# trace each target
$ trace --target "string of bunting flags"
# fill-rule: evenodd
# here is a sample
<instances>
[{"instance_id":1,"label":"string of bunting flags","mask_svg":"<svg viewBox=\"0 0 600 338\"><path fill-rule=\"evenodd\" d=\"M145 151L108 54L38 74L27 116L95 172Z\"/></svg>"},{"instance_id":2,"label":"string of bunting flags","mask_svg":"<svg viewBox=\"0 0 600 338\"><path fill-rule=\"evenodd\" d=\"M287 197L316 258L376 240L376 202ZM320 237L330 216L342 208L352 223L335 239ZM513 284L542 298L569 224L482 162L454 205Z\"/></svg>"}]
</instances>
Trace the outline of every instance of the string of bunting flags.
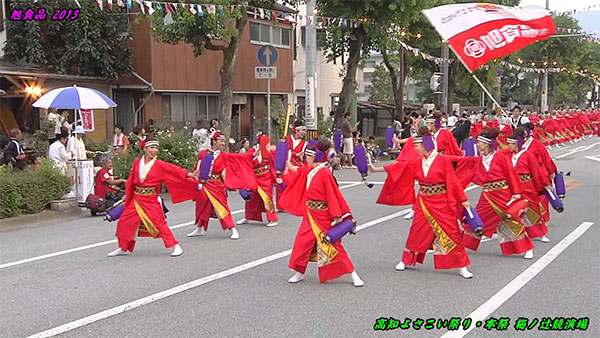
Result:
<instances>
[{"instance_id":1,"label":"string of bunting flags","mask_svg":"<svg viewBox=\"0 0 600 338\"><path fill-rule=\"evenodd\" d=\"M590 73L587 69L573 71L565 67L557 67L557 61L549 61L539 62L539 64L543 64L544 66L553 64L552 65L556 67L535 68L537 67L526 67L501 60L501 65L512 70L528 73L543 73L547 72L552 73L566 72L570 74L577 74L583 77L589 77L593 80L595 84L600 85L600 75L594 73ZM399 41L400 45L406 50L410 51L416 56L421 56L423 59L435 62L437 64L441 64L446 61L449 64L457 60L450 58L440 58L423 52L419 49L411 46L402 41ZM525 62L522 58L517 58L517 62L523 63ZM482 68L489 69L488 64ZM528 63L529 64L537 64L536 62Z\"/></svg>"},{"instance_id":2,"label":"string of bunting flags","mask_svg":"<svg viewBox=\"0 0 600 338\"><path fill-rule=\"evenodd\" d=\"M596 11L600 10L600 4L595 4L589 6L577 9L570 10L566 11L556 11L557 14L563 14L572 15L578 13L585 12Z\"/></svg>"},{"instance_id":3,"label":"string of bunting flags","mask_svg":"<svg viewBox=\"0 0 600 338\"><path fill-rule=\"evenodd\" d=\"M218 13L224 15L226 10L233 10L240 5L211 4L205 3L200 4L194 3L167 2L139 0L114 0L118 7L131 9L136 3L142 13L151 15L157 11L166 11L168 14L181 8L189 10L191 14L203 17L205 13L212 14ZM366 21L366 19L360 18L346 18L319 16L315 15L308 16L296 13L292 13L270 9L247 6L247 14L257 19L294 23L299 21L306 22L315 23L320 27L326 27L331 25L335 25L343 27L354 27ZM104 11L104 5L108 5L108 10L112 10L115 5L112 0L96 0L100 9ZM74 1L80 6L77 0Z\"/></svg>"}]
</instances>

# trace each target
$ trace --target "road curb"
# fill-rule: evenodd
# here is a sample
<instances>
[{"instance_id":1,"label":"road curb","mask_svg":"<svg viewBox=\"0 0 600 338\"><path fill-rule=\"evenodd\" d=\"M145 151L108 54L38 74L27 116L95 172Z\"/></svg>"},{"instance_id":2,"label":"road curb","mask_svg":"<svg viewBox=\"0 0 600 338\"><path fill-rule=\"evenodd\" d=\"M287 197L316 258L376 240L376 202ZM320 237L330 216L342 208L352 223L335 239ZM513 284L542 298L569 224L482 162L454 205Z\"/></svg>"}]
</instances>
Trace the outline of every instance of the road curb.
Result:
<instances>
[{"instance_id":1,"label":"road curb","mask_svg":"<svg viewBox=\"0 0 600 338\"><path fill-rule=\"evenodd\" d=\"M85 209L78 207L60 212L62 211L45 210L37 214L28 214L5 219L0 219L0 230L5 230L11 228L35 225L40 225L46 223L56 223L56 221L64 221L71 218L84 216L83 215L90 213Z\"/></svg>"}]
</instances>

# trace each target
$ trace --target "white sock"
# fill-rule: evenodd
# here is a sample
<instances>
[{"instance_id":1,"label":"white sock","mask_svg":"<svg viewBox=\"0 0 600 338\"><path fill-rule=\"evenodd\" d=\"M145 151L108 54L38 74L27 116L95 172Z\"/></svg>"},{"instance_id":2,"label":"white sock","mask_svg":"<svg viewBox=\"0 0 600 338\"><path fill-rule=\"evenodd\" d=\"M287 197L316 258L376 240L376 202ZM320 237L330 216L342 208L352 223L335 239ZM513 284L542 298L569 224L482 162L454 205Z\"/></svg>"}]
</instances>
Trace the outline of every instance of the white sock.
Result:
<instances>
[{"instance_id":1,"label":"white sock","mask_svg":"<svg viewBox=\"0 0 600 338\"><path fill-rule=\"evenodd\" d=\"M205 234L204 227L196 227L192 232L187 234L186 236L189 237L203 236Z\"/></svg>"},{"instance_id":2,"label":"white sock","mask_svg":"<svg viewBox=\"0 0 600 338\"><path fill-rule=\"evenodd\" d=\"M523 255L524 259L530 259L534 258L533 250L529 250Z\"/></svg>"},{"instance_id":3,"label":"white sock","mask_svg":"<svg viewBox=\"0 0 600 338\"><path fill-rule=\"evenodd\" d=\"M265 225L268 227L273 227L278 225L278 222L277 221L273 221L268 223Z\"/></svg>"},{"instance_id":4,"label":"white sock","mask_svg":"<svg viewBox=\"0 0 600 338\"><path fill-rule=\"evenodd\" d=\"M176 244L170 256L175 257L179 256L183 254L183 250L179 244Z\"/></svg>"},{"instance_id":5,"label":"white sock","mask_svg":"<svg viewBox=\"0 0 600 338\"><path fill-rule=\"evenodd\" d=\"M408 220L413 218L415 213L413 209L411 209L409 213L406 215L404 217L405 220Z\"/></svg>"},{"instance_id":6,"label":"white sock","mask_svg":"<svg viewBox=\"0 0 600 338\"><path fill-rule=\"evenodd\" d=\"M469 279L473 277L473 275L472 273L468 271L467 267L461 267L459 273L463 278L468 279Z\"/></svg>"},{"instance_id":7,"label":"white sock","mask_svg":"<svg viewBox=\"0 0 600 338\"><path fill-rule=\"evenodd\" d=\"M242 219L236 222L237 225L247 224L250 222L245 218Z\"/></svg>"},{"instance_id":8,"label":"white sock","mask_svg":"<svg viewBox=\"0 0 600 338\"><path fill-rule=\"evenodd\" d=\"M123 251L120 247L115 250L112 251L107 254L108 257L113 257L118 256L125 255L128 253L125 251Z\"/></svg>"},{"instance_id":9,"label":"white sock","mask_svg":"<svg viewBox=\"0 0 600 338\"><path fill-rule=\"evenodd\" d=\"M546 236L545 235L536 239L541 242L546 243L550 242L550 239Z\"/></svg>"},{"instance_id":10,"label":"white sock","mask_svg":"<svg viewBox=\"0 0 600 338\"><path fill-rule=\"evenodd\" d=\"M239 239L240 236L239 233L235 227L230 229L232 234L231 233L230 239Z\"/></svg>"},{"instance_id":11,"label":"white sock","mask_svg":"<svg viewBox=\"0 0 600 338\"><path fill-rule=\"evenodd\" d=\"M357 271L353 271L351 275L352 281L355 287L360 287L364 285L364 281L362 281L362 280L356 272Z\"/></svg>"},{"instance_id":12,"label":"white sock","mask_svg":"<svg viewBox=\"0 0 600 338\"><path fill-rule=\"evenodd\" d=\"M405 262L404 264L403 261L400 261L395 267L396 270L399 271L404 271L406 268Z\"/></svg>"},{"instance_id":13,"label":"white sock","mask_svg":"<svg viewBox=\"0 0 600 338\"><path fill-rule=\"evenodd\" d=\"M302 281L304 278L304 274L297 272L287 281L290 283L296 283Z\"/></svg>"}]
</instances>

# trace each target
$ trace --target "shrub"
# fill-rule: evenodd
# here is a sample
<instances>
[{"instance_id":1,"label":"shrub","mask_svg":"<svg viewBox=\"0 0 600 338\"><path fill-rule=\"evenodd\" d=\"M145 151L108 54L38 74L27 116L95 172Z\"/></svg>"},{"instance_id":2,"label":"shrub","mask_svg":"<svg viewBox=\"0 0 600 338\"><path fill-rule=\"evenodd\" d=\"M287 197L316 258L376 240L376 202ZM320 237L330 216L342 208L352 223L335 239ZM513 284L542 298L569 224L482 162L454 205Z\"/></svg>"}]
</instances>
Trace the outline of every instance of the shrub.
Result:
<instances>
[{"instance_id":1,"label":"shrub","mask_svg":"<svg viewBox=\"0 0 600 338\"><path fill-rule=\"evenodd\" d=\"M51 160L46 159L39 164L36 171L29 169L13 172L11 167L0 167L0 218L4 218L17 216L22 213L37 213L41 211L45 208L49 201L58 199L66 193L70 187L70 180L61 174L59 170L55 168Z\"/></svg>"},{"instance_id":2,"label":"shrub","mask_svg":"<svg viewBox=\"0 0 600 338\"><path fill-rule=\"evenodd\" d=\"M101 152L105 152L109 150L110 146L108 141L103 142L99 142L89 141L86 140L85 145L86 143L86 150L92 151L94 152L98 151Z\"/></svg>"},{"instance_id":3,"label":"shrub","mask_svg":"<svg viewBox=\"0 0 600 338\"><path fill-rule=\"evenodd\" d=\"M172 134L168 132L159 130L155 131L154 136L159 142L159 148L158 159L162 160L169 163L177 165L188 170L193 169L197 159L196 150L198 146L198 139L192 138L187 125L183 129ZM128 178L134 161L138 157L142 156L143 152L139 149L137 137L134 136L132 144L128 149L127 153L123 154L118 154L113 161L113 171L116 177L123 178Z\"/></svg>"},{"instance_id":4,"label":"shrub","mask_svg":"<svg viewBox=\"0 0 600 338\"><path fill-rule=\"evenodd\" d=\"M33 147L35 148L36 152L42 156L45 156L47 153L49 145L48 144L48 135L46 131L47 130L40 130L42 129L35 131L34 138L34 142Z\"/></svg>"}]
</instances>

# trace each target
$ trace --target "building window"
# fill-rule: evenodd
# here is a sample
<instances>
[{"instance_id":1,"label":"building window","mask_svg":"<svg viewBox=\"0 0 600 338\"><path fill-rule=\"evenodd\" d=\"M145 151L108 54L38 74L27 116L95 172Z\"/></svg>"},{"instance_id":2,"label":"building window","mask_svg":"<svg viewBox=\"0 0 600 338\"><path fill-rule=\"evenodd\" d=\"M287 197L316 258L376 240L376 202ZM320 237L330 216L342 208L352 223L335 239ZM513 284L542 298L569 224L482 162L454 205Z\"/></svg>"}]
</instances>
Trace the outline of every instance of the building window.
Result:
<instances>
[{"instance_id":1,"label":"building window","mask_svg":"<svg viewBox=\"0 0 600 338\"><path fill-rule=\"evenodd\" d=\"M193 122L200 118L208 119L217 118L219 106L219 97L215 95L181 94L165 94L163 97L163 119L166 123Z\"/></svg>"},{"instance_id":2,"label":"building window","mask_svg":"<svg viewBox=\"0 0 600 338\"><path fill-rule=\"evenodd\" d=\"M291 47L291 41L290 36L291 30L287 28L279 27L254 22L250 22L250 35L252 43L261 44L271 44L275 46L286 47Z\"/></svg>"}]
</instances>

